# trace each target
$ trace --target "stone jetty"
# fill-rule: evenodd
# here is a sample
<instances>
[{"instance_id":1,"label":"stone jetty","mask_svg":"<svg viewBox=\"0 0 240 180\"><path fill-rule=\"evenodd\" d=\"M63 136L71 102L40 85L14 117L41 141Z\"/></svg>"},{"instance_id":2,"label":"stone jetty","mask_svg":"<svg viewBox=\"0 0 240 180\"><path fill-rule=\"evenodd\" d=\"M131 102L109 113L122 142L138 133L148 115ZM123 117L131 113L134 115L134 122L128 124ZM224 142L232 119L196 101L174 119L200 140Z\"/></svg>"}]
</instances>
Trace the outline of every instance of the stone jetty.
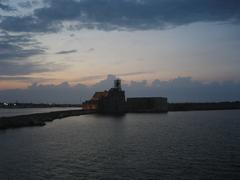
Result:
<instances>
[{"instance_id":1,"label":"stone jetty","mask_svg":"<svg viewBox=\"0 0 240 180\"><path fill-rule=\"evenodd\" d=\"M77 116L81 115L92 114L96 112L92 110L68 110L66 111L58 111L43 113L39 113L26 115L22 115L9 117L1 117L0 120L0 129L18 128L21 127L39 126L43 126L48 122L52 121L56 119L60 119L72 116Z\"/></svg>"}]
</instances>

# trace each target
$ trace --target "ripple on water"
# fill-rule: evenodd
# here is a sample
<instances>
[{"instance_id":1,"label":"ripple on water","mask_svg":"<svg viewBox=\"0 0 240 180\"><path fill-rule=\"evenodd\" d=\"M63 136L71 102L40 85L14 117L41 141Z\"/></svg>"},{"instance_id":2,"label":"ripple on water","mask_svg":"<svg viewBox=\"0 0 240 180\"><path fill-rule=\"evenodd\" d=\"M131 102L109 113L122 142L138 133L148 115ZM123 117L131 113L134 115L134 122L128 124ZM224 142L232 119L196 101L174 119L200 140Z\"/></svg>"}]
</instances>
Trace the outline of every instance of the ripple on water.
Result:
<instances>
[{"instance_id":1,"label":"ripple on water","mask_svg":"<svg viewBox=\"0 0 240 180\"><path fill-rule=\"evenodd\" d=\"M52 122L43 127L25 128L4 131L0 133L0 179L16 179L20 180L33 179L82 179L240 179L240 123L239 119L240 111L210 111L206 112L180 112L164 114L127 114L126 116L119 118L89 115L68 118Z\"/></svg>"}]
</instances>

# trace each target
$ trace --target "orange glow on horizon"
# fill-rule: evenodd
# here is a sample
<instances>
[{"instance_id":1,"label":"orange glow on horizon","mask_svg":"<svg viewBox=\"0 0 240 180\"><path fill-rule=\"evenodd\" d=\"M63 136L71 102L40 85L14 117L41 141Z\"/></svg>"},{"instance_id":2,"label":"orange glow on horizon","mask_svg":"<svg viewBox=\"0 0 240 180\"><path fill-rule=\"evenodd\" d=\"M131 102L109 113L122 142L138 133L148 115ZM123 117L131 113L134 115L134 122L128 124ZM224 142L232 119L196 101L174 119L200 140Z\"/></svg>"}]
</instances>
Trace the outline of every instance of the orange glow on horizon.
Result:
<instances>
[{"instance_id":1,"label":"orange glow on horizon","mask_svg":"<svg viewBox=\"0 0 240 180\"><path fill-rule=\"evenodd\" d=\"M0 81L0 90L15 89L26 89L29 85L29 83L16 81Z\"/></svg>"}]
</instances>

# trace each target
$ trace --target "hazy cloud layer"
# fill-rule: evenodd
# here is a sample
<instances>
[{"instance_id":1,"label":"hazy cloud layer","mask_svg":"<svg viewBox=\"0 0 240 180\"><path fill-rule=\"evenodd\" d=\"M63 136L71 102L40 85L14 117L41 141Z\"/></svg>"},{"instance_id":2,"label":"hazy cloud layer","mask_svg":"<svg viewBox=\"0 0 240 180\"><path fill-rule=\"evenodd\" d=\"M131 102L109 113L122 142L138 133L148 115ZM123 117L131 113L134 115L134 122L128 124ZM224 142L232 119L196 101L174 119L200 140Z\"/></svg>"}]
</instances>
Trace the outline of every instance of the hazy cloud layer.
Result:
<instances>
[{"instance_id":1,"label":"hazy cloud layer","mask_svg":"<svg viewBox=\"0 0 240 180\"><path fill-rule=\"evenodd\" d=\"M104 30L121 29L129 30L148 29L160 29L197 22L205 22L230 21L239 23L240 13L240 0L228 0L224 1L214 0L111 0L83 0L79 1L75 0L49 0L45 1L46 6L34 10L33 16L13 17L8 16L4 18L0 25L1 28L9 31L38 32L56 31L63 26L61 26L63 22L74 22L74 25L68 27L74 29L89 28L91 29L96 28Z\"/></svg>"},{"instance_id":2,"label":"hazy cloud layer","mask_svg":"<svg viewBox=\"0 0 240 180\"><path fill-rule=\"evenodd\" d=\"M240 100L240 95L239 91L240 87L240 83L229 82L219 83L215 82L207 84L193 80L189 77L180 77L175 79L167 81L163 81L157 80L153 81L151 85L147 84L147 81L135 82L133 81L129 84L123 84L123 88L126 92L126 97L157 96L164 96L168 97L170 102L198 102L221 101L231 101ZM113 81L116 77L113 75L109 75L106 79L97 83L92 86L88 86L80 84L74 86L70 86L67 82L57 85L42 85L34 84L28 88L23 90L15 89L17 90L4 90L0 91L0 101L9 101L13 102L17 100L17 101L22 102L45 102L53 103L51 102L60 103L78 103L91 97L95 91L102 91L111 88L113 84Z\"/></svg>"},{"instance_id":3,"label":"hazy cloud layer","mask_svg":"<svg viewBox=\"0 0 240 180\"><path fill-rule=\"evenodd\" d=\"M0 75L24 75L38 72L42 72L60 69L58 65L51 65L28 60L37 55L41 55L45 53L46 49L42 48L34 39L35 35L51 32L57 32L64 29L72 30L77 30L85 28L89 29L112 30L141 30L164 29L197 22L217 22L240 23L240 0L23 0L18 2L14 0L0 0ZM78 52L75 50L67 51L63 50L55 54L66 54ZM95 48L90 48L86 52L93 52Z\"/></svg>"},{"instance_id":4,"label":"hazy cloud layer","mask_svg":"<svg viewBox=\"0 0 240 180\"><path fill-rule=\"evenodd\" d=\"M74 82L81 82L93 80L98 80L102 79L106 77L106 75L95 75L93 76L87 76L79 78L73 81ZM149 74L153 72L145 72L139 71L137 72L132 72L126 73L116 74L116 76L126 77L127 76L133 76L138 75ZM115 78L115 76L109 75L108 78L108 80L111 76L113 81ZM102 84L102 81L99 83Z\"/></svg>"},{"instance_id":5,"label":"hazy cloud layer","mask_svg":"<svg viewBox=\"0 0 240 180\"><path fill-rule=\"evenodd\" d=\"M44 78L39 77L35 77L19 76L20 75L16 76L10 76L0 75L0 82L1 80L6 81L17 81L31 83L39 82L37 83L48 82L53 80L57 80L56 79Z\"/></svg>"},{"instance_id":6,"label":"hazy cloud layer","mask_svg":"<svg viewBox=\"0 0 240 180\"><path fill-rule=\"evenodd\" d=\"M217 0L24 0L20 2L12 1L0 1L0 70L2 75L21 74L28 74L32 72L46 71L49 68L34 62L25 64L26 59L43 53L46 51L32 38L40 33L53 32L57 32L63 29L70 29L78 30L84 28L90 29L113 30L138 30L161 29L197 22L226 22L239 23L240 15L240 0L234 0L221 1ZM56 54L68 54L78 52L75 50L57 52ZM90 48L88 52L94 51L94 48Z\"/></svg>"}]
</instances>

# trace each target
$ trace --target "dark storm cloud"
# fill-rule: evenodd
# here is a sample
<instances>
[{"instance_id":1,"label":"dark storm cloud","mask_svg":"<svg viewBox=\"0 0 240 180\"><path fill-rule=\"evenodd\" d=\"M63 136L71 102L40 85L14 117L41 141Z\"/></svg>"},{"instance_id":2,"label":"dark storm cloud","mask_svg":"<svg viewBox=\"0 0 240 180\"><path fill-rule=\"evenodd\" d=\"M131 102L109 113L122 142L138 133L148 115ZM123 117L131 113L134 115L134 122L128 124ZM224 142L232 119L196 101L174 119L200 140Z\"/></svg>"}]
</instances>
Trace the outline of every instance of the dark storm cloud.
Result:
<instances>
[{"instance_id":1,"label":"dark storm cloud","mask_svg":"<svg viewBox=\"0 0 240 180\"><path fill-rule=\"evenodd\" d=\"M55 53L57 54L67 54L76 53L78 51L76 50L71 50L67 51L61 51Z\"/></svg>"},{"instance_id":2,"label":"dark storm cloud","mask_svg":"<svg viewBox=\"0 0 240 180\"><path fill-rule=\"evenodd\" d=\"M84 0L80 1L68 0L50 0L50 7L36 10L35 15L41 19L47 21L76 20L82 22L75 27L80 28L96 28L108 30L115 29L120 29L124 28L129 29L145 29L164 28L170 26L175 26L201 21L214 21L239 20L240 8L240 2L236 0L221 1L217 0L147 0L115 0L111 1L107 0Z\"/></svg>"},{"instance_id":3,"label":"dark storm cloud","mask_svg":"<svg viewBox=\"0 0 240 180\"><path fill-rule=\"evenodd\" d=\"M7 11L11 11L14 10L14 9L7 5L2 4L0 0L0 9Z\"/></svg>"},{"instance_id":4,"label":"dark storm cloud","mask_svg":"<svg viewBox=\"0 0 240 180\"><path fill-rule=\"evenodd\" d=\"M33 72L41 72L48 71L49 67L44 67L44 65L36 62L31 62L27 61L29 57L36 56L34 55L44 54L45 50L39 46L39 44L35 41L34 41L30 35L12 35L6 32L0 32L0 75L10 75L25 74L29 74Z\"/></svg>"},{"instance_id":5,"label":"dark storm cloud","mask_svg":"<svg viewBox=\"0 0 240 180\"><path fill-rule=\"evenodd\" d=\"M46 2L47 6L35 10L33 16L19 17L5 17L0 25L4 29L14 31L34 31L32 32L40 31L44 32L49 31L55 31L61 28L63 26L59 26L64 21L75 21L79 23L68 27L73 29L90 28L96 28L104 30L109 30L120 29L131 30L162 29L197 22L208 22L229 21L239 23L240 15L240 0L159 0L83 0L79 1L75 0L49 0L44 2Z\"/></svg>"},{"instance_id":6,"label":"dark storm cloud","mask_svg":"<svg viewBox=\"0 0 240 180\"><path fill-rule=\"evenodd\" d=\"M35 41L34 41L30 35L10 35L9 33L5 32L0 32L0 63L5 60L12 59L12 60L18 58L16 59L21 59L31 57L31 56L44 53L44 49L39 47L39 44Z\"/></svg>"},{"instance_id":7,"label":"dark storm cloud","mask_svg":"<svg viewBox=\"0 0 240 180\"><path fill-rule=\"evenodd\" d=\"M23 8L29 8L33 7L34 2L30 1L27 1L23 2L19 2L18 5Z\"/></svg>"},{"instance_id":8,"label":"dark storm cloud","mask_svg":"<svg viewBox=\"0 0 240 180\"><path fill-rule=\"evenodd\" d=\"M222 83L214 82L207 84L197 81L192 80L192 78L188 77L179 77L173 80L165 81L161 81L157 79L150 85L145 80L137 82L133 81L129 84L123 84L123 88L126 92L127 97L155 96L167 96L170 102L198 102L229 101L233 101L240 100L240 95L239 91L240 87L240 82L236 83L231 81ZM117 77L109 74L107 78L91 86L87 86L82 84L71 86L67 82L57 85L42 85L34 84L26 89L22 90L14 89L16 90L4 90L0 91L0 101L7 101L14 102L17 100L20 102L25 102L64 103L80 103L80 100L85 100L91 98L91 97L95 91L102 91L111 88L113 85L113 81Z\"/></svg>"},{"instance_id":9,"label":"dark storm cloud","mask_svg":"<svg viewBox=\"0 0 240 180\"><path fill-rule=\"evenodd\" d=\"M35 55L44 53L43 52L43 50L39 49L24 49L21 47L17 45L11 44L4 44L0 42L0 61L10 59L20 59L29 57Z\"/></svg>"},{"instance_id":10,"label":"dark storm cloud","mask_svg":"<svg viewBox=\"0 0 240 180\"><path fill-rule=\"evenodd\" d=\"M57 32L60 28L61 26L62 25L57 22L50 20L44 20L33 16L13 17L9 16L7 17L3 17L3 19L1 23L0 24L0 29L13 32Z\"/></svg>"}]
</instances>

